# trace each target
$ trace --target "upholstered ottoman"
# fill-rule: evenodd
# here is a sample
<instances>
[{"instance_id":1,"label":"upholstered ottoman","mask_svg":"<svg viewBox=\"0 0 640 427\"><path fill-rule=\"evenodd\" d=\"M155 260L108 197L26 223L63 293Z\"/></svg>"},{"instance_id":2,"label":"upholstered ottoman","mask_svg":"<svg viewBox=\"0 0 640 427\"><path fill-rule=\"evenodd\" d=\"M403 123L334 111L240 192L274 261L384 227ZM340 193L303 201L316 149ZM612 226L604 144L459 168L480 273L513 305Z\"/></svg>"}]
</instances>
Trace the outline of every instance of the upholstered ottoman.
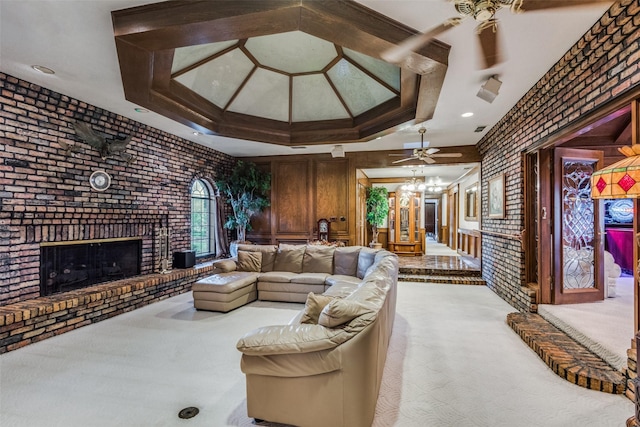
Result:
<instances>
[{"instance_id":1,"label":"upholstered ottoman","mask_svg":"<svg viewBox=\"0 0 640 427\"><path fill-rule=\"evenodd\" d=\"M257 299L256 281L257 283L258 273L253 272L233 271L215 274L195 282L192 286L192 290L194 301L194 307L198 309L223 312L227 312L253 301Z\"/></svg>"}]
</instances>

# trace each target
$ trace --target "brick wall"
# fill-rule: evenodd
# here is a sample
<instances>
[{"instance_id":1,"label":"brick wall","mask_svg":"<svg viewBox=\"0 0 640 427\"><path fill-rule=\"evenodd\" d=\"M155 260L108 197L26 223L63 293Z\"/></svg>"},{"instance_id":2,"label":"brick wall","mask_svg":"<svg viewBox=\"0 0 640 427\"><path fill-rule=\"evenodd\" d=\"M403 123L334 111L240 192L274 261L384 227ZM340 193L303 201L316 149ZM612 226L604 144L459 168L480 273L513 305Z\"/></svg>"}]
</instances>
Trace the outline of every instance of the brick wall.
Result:
<instances>
[{"instance_id":1,"label":"brick wall","mask_svg":"<svg viewBox=\"0 0 640 427\"><path fill-rule=\"evenodd\" d=\"M39 268L40 242L46 242L142 236L143 241L142 274L157 272L156 233L161 221L168 221L171 234L171 251L190 249L190 206L189 189L194 177L204 177L214 182L219 175L228 173L233 161L231 157L83 102L7 75L0 73L0 228L0 306L39 297ZM131 165L120 159L109 158L103 161L96 149L76 139L71 123L76 121L90 123L96 132L115 138L132 137L127 152L138 157ZM103 169L112 176L112 186L102 193L89 187L89 177L95 169ZM65 144L78 146L78 152L69 155L64 149Z\"/></svg>"},{"instance_id":2,"label":"brick wall","mask_svg":"<svg viewBox=\"0 0 640 427\"><path fill-rule=\"evenodd\" d=\"M478 149L482 157L482 229L491 231L518 235L524 227L524 203L522 151L541 139L561 130L582 115L599 107L616 97L640 86L640 0L623 0L613 5L593 27L566 53L478 144ZM524 285L524 254L518 241L486 235L482 238L483 276L489 287L515 307L522 311L534 309L531 303L530 292ZM504 219L488 219L487 193L488 181L501 173L505 173L506 215Z\"/></svg>"}]
</instances>

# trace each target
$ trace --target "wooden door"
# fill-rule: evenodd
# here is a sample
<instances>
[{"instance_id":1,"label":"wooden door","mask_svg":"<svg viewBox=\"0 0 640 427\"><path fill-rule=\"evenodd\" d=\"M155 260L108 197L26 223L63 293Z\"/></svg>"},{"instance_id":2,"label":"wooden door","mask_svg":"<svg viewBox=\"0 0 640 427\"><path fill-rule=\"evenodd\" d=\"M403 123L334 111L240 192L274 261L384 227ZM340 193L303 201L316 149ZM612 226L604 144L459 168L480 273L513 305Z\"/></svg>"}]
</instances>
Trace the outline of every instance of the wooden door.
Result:
<instances>
[{"instance_id":1,"label":"wooden door","mask_svg":"<svg viewBox=\"0 0 640 427\"><path fill-rule=\"evenodd\" d=\"M593 172L602 167L603 159L603 151L556 148L554 152L554 188L553 192L554 204L553 248L554 254L554 280L553 303L560 304L590 302L604 299L603 236L602 202L590 198L590 178Z\"/></svg>"},{"instance_id":2,"label":"wooden door","mask_svg":"<svg viewBox=\"0 0 640 427\"><path fill-rule=\"evenodd\" d=\"M447 245L453 250L457 250L458 230L458 194L457 188L449 191L448 196L448 205L449 213L448 217L449 229L449 240Z\"/></svg>"},{"instance_id":3,"label":"wooden door","mask_svg":"<svg viewBox=\"0 0 640 427\"><path fill-rule=\"evenodd\" d=\"M437 226L436 223L436 210L437 204L432 202L426 202L425 205L425 233L428 235L432 235L435 239L436 235Z\"/></svg>"},{"instance_id":4,"label":"wooden door","mask_svg":"<svg viewBox=\"0 0 640 427\"><path fill-rule=\"evenodd\" d=\"M527 182L525 199L526 215L526 230L527 250L525 254L525 258L527 266L527 280L537 282L538 288L537 304L551 304L553 300L553 270L554 260L553 235L552 230L554 217L553 212L553 148L539 151L536 161L527 162L531 168L526 173Z\"/></svg>"}]
</instances>

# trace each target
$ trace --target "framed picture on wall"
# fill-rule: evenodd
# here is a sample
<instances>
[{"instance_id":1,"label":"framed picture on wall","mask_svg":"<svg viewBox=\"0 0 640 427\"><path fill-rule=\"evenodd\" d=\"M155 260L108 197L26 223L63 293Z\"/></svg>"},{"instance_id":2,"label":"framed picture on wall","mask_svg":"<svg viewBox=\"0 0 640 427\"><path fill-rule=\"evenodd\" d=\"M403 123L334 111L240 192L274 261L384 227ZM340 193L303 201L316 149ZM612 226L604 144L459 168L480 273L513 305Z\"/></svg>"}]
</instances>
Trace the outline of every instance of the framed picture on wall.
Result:
<instances>
[{"instance_id":1,"label":"framed picture on wall","mask_svg":"<svg viewBox=\"0 0 640 427\"><path fill-rule=\"evenodd\" d=\"M465 203L464 207L465 213L465 221L478 221L478 204L477 189L478 187L477 182L466 188L465 193Z\"/></svg>"},{"instance_id":2,"label":"framed picture on wall","mask_svg":"<svg viewBox=\"0 0 640 427\"><path fill-rule=\"evenodd\" d=\"M497 218L497 219L505 217L505 190L504 192L505 185L504 174L501 174L488 181L488 218Z\"/></svg>"}]
</instances>

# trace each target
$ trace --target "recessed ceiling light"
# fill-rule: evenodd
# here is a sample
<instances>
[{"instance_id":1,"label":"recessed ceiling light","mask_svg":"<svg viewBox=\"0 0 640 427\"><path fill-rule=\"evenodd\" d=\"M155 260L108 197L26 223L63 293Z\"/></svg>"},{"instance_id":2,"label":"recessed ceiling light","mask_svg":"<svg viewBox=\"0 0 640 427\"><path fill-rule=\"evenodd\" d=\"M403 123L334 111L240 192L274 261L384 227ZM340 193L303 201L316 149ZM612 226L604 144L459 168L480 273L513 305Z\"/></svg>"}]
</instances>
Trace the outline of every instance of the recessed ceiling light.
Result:
<instances>
[{"instance_id":1,"label":"recessed ceiling light","mask_svg":"<svg viewBox=\"0 0 640 427\"><path fill-rule=\"evenodd\" d=\"M147 113L150 111L144 108L138 107L134 109L136 112L141 113Z\"/></svg>"},{"instance_id":2,"label":"recessed ceiling light","mask_svg":"<svg viewBox=\"0 0 640 427\"><path fill-rule=\"evenodd\" d=\"M55 74L55 71L47 67L39 65L32 65L31 68L41 73L46 74L52 75Z\"/></svg>"},{"instance_id":3,"label":"recessed ceiling light","mask_svg":"<svg viewBox=\"0 0 640 427\"><path fill-rule=\"evenodd\" d=\"M471 117L475 114L472 112L466 112L461 115L461 116L465 118Z\"/></svg>"}]
</instances>

